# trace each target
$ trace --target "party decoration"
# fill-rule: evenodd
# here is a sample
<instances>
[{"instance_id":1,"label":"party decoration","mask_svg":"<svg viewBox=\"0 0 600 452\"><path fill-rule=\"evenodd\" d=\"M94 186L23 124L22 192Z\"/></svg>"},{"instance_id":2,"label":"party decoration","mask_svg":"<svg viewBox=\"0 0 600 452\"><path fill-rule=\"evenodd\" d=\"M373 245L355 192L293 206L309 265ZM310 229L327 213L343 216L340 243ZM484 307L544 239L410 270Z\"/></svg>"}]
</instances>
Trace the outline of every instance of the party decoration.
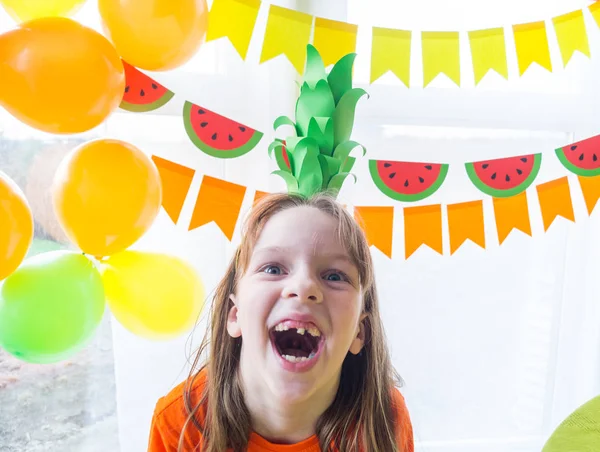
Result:
<instances>
[{"instance_id":1,"label":"party decoration","mask_svg":"<svg viewBox=\"0 0 600 452\"><path fill-rule=\"evenodd\" d=\"M489 29L472 31L468 33L469 37L473 68L475 79L476 86L489 71L493 70L503 77L508 80L508 68L506 52L505 37L504 28Z\"/></svg>"},{"instance_id":2,"label":"party decoration","mask_svg":"<svg viewBox=\"0 0 600 452\"><path fill-rule=\"evenodd\" d=\"M208 8L205 0L99 0L98 5L106 32L121 57L134 66L144 70L157 71L171 70L184 64L193 57L204 42L208 25Z\"/></svg>"},{"instance_id":3,"label":"party decoration","mask_svg":"<svg viewBox=\"0 0 600 452\"><path fill-rule=\"evenodd\" d=\"M352 88L352 70L356 54L348 54L337 62L327 76L324 64L319 53L314 46L308 45L304 79L296 106L296 121L283 115L274 121L275 130L284 125L290 126L293 134L285 138L285 143L278 138L269 145L269 154L283 152L284 147L289 163L289 168L283 167L273 173L282 177L290 193L299 193L306 196L325 190L337 194L352 170L347 160L354 149L359 148L365 153L364 147L355 141L350 140L354 121L355 109L358 102L366 93L362 88Z\"/></svg>"},{"instance_id":4,"label":"party decoration","mask_svg":"<svg viewBox=\"0 0 600 452\"><path fill-rule=\"evenodd\" d=\"M58 362L68 358L81 349L91 337L102 319L105 305L104 291L100 274L90 260L80 253L65 251L50 251L27 259L18 270L6 279L0 287L0 347L23 361L42 364Z\"/></svg>"},{"instance_id":5,"label":"party decoration","mask_svg":"<svg viewBox=\"0 0 600 452\"><path fill-rule=\"evenodd\" d=\"M590 400L579 407L562 422L556 429L543 447L542 452L561 452L572 451L591 452L595 450L600 442L600 395Z\"/></svg>"},{"instance_id":6,"label":"party decoration","mask_svg":"<svg viewBox=\"0 0 600 452\"><path fill-rule=\"evenodd\" d=\"M575 221L569 185L567 177L563 177L537 186L537 190L545 232L547 231L556 218L559 216L571 221Z\"/></svg>"},{"instance_id":7,"label":"party decoration","mask_svg":"<svg viewBox=\"0 0 600 452\"><path fill-rule=\"evenodd\" d=\"M447 205L449 234L450 242L450 253L454 254L468 239L485 250L486 245L485 240L484 217L483 212L483 202L480 200Z\"/></svg>"},{"instance_id":8,"label":"party decoration","mask_svg":"<svg viewBox=\"0 0 600 452\"><path fill-rule=\"evenodd\" d=\"M213 157L222 158L237 158L253 150L263 137L263 133L213 112L205 108L186 101L184 105L183 114L185 129L190 139L198 149Z\"/></svg>"},{"instance_id":9,"label":"party decoration","mask_svg":"<svg viewBox=\"0 0 600 452\"><path fill-rule=\"evenodd\" d=\"M243 60L245 60L256 22L260 5L260 0L214 0L211 7L210 14L210 18L206 40L207 42L219 39L223 37L227 37Z\"/></svg>"},{"instance_id":10,"label":"party decoration","mask_svg":"<svg viewBox=\"0 0 600 452\"><path fill-rule=\"evenodd\" d=\"M529 212L528 202L526 192L521 193L507 198L493 198L493 204L497 231L499 243L502 244L513 230L516 229L530 236L532 235Z\"/></svg>"},{"instance_id":11,"label":"party decoration","mask_svg":"<svg viewBox=\"0 0 600 452\"><path fill-rule=\"evenodd\" d=\"M356 206L354 210L354 216L364 230L366 235L369 246L374 246L391 259L392 254L392 245L393 229L394 211L393 207L385 206Z\"/></svg>"},{"instance_id":12,"label":"party decoration","mask_svg":"<svg viewBox=\"0 0 600 452\"><path fill-rule=\"evenodd\" d=\"M197 228L214 221L229 240L231 240L237 223L246 191L246 187L208 176L204 176L195 207L189 227L190 231Z\"/></svg>"},{"instance_id":13,"label":"party decoration","mask_svg":"<svg viewBox=\"0 0 600 452\"><path fill-rule=\"evenodd\" d=\"M440 254L443 254L442 229L442 216L441 205L437 204L428 206L410 207L404 209L405 258L407 259L419 249L423 244Z\"/></svg>"},{"instance_id":14,"label":"party decoration","mask_svg":"<svg viewBox=\"0 0 600 452\"><path fill-rule=\"evenodd\" d=\"M160 174L162 191L162 206L175 225L177 223L184 203L189 191L193 178L195 174L195 170L158 157L153 155L152 159L156 166Z\"/></svg>"},{"instance_id":15,"label":"party decoration","mask_svg":"<svg viewBox=\"0 0 600 452\"><path fill-rule=\"evenodd\" d=\"M600 197L600 176L588 177L581 176L577 176L578 178L588 213L590 216L594 209L597 204Z\"/></svg>"},{"instance_id":16,"label":"party decoration","mask_svg":"<svg viewBox=\"0 0 600 452\"><path fill-rule=\"evenodd\" d=\"M555 29L563 63L566 67L576 50L589 57L590 53L589 45L582 10L579 10L553 18L553 22Z\"/></svg>"},{"instance_id":17,"label":"party decoration","mask_svg":"<svg viewBox=\"0 0 600 452\"><path fill-rule=\"evenodd\" d=\"M520 75L523 75L532 64L536 63L551 72L552 68L545 22L541 21L532 23L513 25L513 29Z\"/></svg>"},{"instance_id":18,"label":"party decoration","mask_svg":"<svg viewBox=\"0 0 600 452\"><path fill-rule=\"evenodd\" d=\"M425 87L436 78L438 74L443 73L460 87L460 59L459 32L422 32L422 39L423 77L423 86Z\"/></svg>"},{"instance_id":19,"label":"party decoration","mask_svg":"<svg viewBox=\"0 0 600 452\"><path fill-rule=\"evenodd\" d=\"M371 84L390 70L401 81L408 87L410 84L410 66L411 52L412 32L410 31L373 27L372 36Z\"/></svg>"},{"instance_id":20,"label":"party decoration","mask_svg":"<svg viewBox=\"0 0 600 452\"><path fill-rule=\"evenodd\" d=\"M370 173L374 183L382 193L393 199L404 202L414 202L427 198L436 192L442 185L447 175L448 169L448 164L425 163L413 162L406 162L382 160L370 160L369 165Z\"/></svg>"},{"instance_id":21,"label":"party decoration","mask_svg":"<svg viewBox=\"0 0 600 452\"><path fill-rule=\"evenodd\" d=\"M256 189L253 203L253 205L256 205L264 196L268 195L268 193L263 191L257 190Z\"/></svg>"},{"instance_id":22,"label":"party decoration","mask_svg":"<svg viewBox=\"0 0 600 452\"><path fill-rule=\"evenodd\" d=\"M510 197L525 191L534 181L538 174L541 165L542 153L475 162L466 163L465 165L468 176L475 186L484 193L496 197Z\"/></svg>"},{"instance_id":23,"label":"party decoration","mask_svg":"<svg viewBox=\"0 0 600 452\"><path fill-rule=\"evenodd\" d=\"M33 239L33 231L34 225L31 211L24 194L12 180L7 175L0 171L0 280L2 280L14 272L21 263L25 257Z\"/></svg>"},{"instance_id":24,"label":"party decoration","mask_svg":"<svg viewBox=\"0 0 600 452\"><path fill-rule=\"evenodd\" d=\"M595 2L588 6L588 9L595 21L598 27L600 27L600 3L596 2Z\"/></svg>"},{"instance_id":25,"label":"party decoration","mask_svg":"<svg viewBox=\"0 0 600 452\"><path fill-rule=\"evenodd\" d=\"M70 16L77 12L86 0L1 0L0 3L8 13L18 22L25 22L41 18L62 16L60 17Z\"/></svg>"},{"instance_id":26,"label":"party decoration","mask_svg":"<svg viewBox=\"0 0 600 452\"><path fill-rule=\"evenodd\" d=\"M600 135L592 137L560 148L555 150L557 156L563 165L571 172L580 176L589 177L600 175Z\"/></svg>"},{"instance_id":27,"label":"party decoration","mask_svg":"<svg viewBox=\"0 0 600 452\"><path fill-rule=\"evenodd\" d=\"M18 28L0 35L0 81L0 105L21 121L37 129L54 134L68 134L85 132L98 126L118 107L123 95L125 80L123 66L114 48L102 35L70 19L64 18L42 18L23 24Z\"/></svg>"},{"instance_id":28,"label":"party decoration","mask_svg":"<svg viewBox=\"0 0 600 452\"><path fill-rule=\"evenodd\" d=\"M356 49L356 43L358 26L356 25L317 17L315 20L313 43L321 55L325 66L328 66L335 63L345 55L354 53Z\"/></svg>"},{"instance_id":29,"label":"party decoration","mask_svg":"<svg viewBox=\"0 0 600 452\"><path fill-rule=\"evenodd\" d=\"M124 93L120 108L133 112L147 112L155 110L163 106L173 98L174 93L123 60L124 71L125 69L126 84Z\"/></svg>"},{"instance_id":30,"label":"party decoration","mask_svg":"<svg viewBox=\"0 0 600 452\"><path fill-rule=\"evenodd\" d=\"M262 50L260 60L260 64L268 61L280 55L285 55L295 68L298 73L302 73L305 57L305 48L310 39L313 19L310 15L271 4L269 7L269 12Z\"/></svg>"},{"instance_id":31,"label":"party decoration","mask_svg":"<svg viewBox=\"0 0 600 452\"><path fill-rule=\"evenodd\" d=\"M116 319L131 332L141 337L158 340L172 339L190 330L198 319L204 304L205 292L202 282L192 267L184 261L174 256L162 254L127 250L110 257L102 262L102 275L108 304Z\"/></svg>"},{"instance_id":32,"label":"party decoration","mask_svg":"<svg viewBox=\"0 0 600 452\"><path fill-rule=\"evenodd\" d=\"M111 255L132 245L149 229L158 213L161 203L161 181L157 168L149 158L133 145L117 140L101 139L88 142L78 147L67 156L58 168L53 185L53 201L58 219L68 236L82 251L98 258Z\"/></svg>"}]
</instances>

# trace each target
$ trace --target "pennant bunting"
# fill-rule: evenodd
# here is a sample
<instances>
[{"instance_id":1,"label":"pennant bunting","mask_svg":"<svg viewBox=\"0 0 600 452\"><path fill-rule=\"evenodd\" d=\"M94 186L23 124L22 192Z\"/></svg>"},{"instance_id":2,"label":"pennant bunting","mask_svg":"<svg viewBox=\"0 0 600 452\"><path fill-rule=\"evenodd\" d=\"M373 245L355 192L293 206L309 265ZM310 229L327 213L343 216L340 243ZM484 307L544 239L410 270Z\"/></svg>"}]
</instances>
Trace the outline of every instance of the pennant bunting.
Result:
<instances>
[{"instance_id":1,"label":"pennant bunting","mask_svg":"<svg viewBox=\"0 0 600 452\"><path fill-rule=\"evenodd\" d=\"M214 221L229 240L231 240L237 223L246 190L246 187L208 176L204 175L190 224L189 229L190 231L197 228Z\"/></svg>"},{"instance_id":2,"label":"pennant bunting","mask_svg":"<svg viewBox=\"0 0 600 452\"><path fill-rule=\"evenodd\" d=\"M600 2L596 1L588 7L589 10L595 21L599 28L600 26Z\"/></svg>"},{"instance_id":3,"label":"pennant bunting","mask_svg":"<svg viewBox=\"0 0 600 452\"><path fill-rule=\"evenodd\" d=\"M527 196L526 192L519 193L521 194L506 198L493 198L493 203L495 218L497 232L500 245L505 241L514 228L530 236L532 235L531 228Z\"/></svg>"},{"instance_id":4,"label":"pennant bunting","mask_svg":"<svg viewBox=\"0 0 600 452\"><path fill-rule=\"evenodd\" d=\"M578 176L578 178L582 191L585 202L589 216L592 213L597 203L600 198L600 176L588 177Z\"/></svg>"},{"instance_id":5,"label":"pennant bunting","mask_svg":"<svg viewBox=\"0 0 600 452\"><path fill-rule=\"evenodd\" d=\"M373 27L372 34L371 78L372 83L390 70L401 81L408 87L410 86L410 77L411 45L412 35L411 31L399 30Z\"/></svg>"},{"instance_id":6,"label":"pennant bunting","mask_svg":"<svg viewBox=\"0 0 600 452\"><path fill-rule=\"evenodd\" d=\"M260 201L262 198L268 194L267 192L256 190L253 202L253 205L257 205L255 204Z\"/></svg>"},{"instance_id":7,"label":"pennant bunting","mask_svg":"<svg viewBox=\"0 0 600 452\"><path fill-rule=\"evenodd\" d=\"M545 231L547 231L556 218L559 216L571 221L575 222L574 214L568 180L567 176L542 184L537 186L538 195Z\"/></svg>"},{"instance_id":8,"label":"pennant bunting","mask_svg":"<svg viewBox=\"0 0 600 452\"><path fill-rule=\"evenodd\" d=\"M483 201L479 200L475 201L447 205L450 249L452 255L469 239L474 243L485 249L485 235L483 209Z\"/></svg>"},{"instance_id":9,"label":"pennant bunting","mask_svg":"<svg viewBox=\"0 0 600 452\"><path fill-rule=\"evenodd\" d=\"M553 22L555 29L564 67L566 66L573 56L576 50L590 58L590 50L582 10L578 10L570 13L553 18Z\"/></svg>"},{"instance_id":10,"label":"pennant bunting","mask_svg":"<svg viewBox=\"0 0 600 452\"><path fill-rule=\"evenodd\" d=\"M317 17L315 21L315 26L313 43L321 55L326 66L336 63L339 59L348 54L354 53L356 49L357 29L357 25Z\"/></svg>"},{"instance_id":11,"label":"pennant bunting","mask_svg":"<svg viewBox=\"0 0 600 452\"><path fill-rule=\"evenodd\" d=\"M367 207L355 207L354 211L354 215L356 219L363 228L370 246L374 246L390 258L392 257L393 222L394 216L394 208L390 206L374 207L369 206Z\"/></svg>"},{"instance_id":12,"label":"pennant bunting","mask_svg":"<svg viewBox=\"0 0 600 452\"><path fill-rule=\"evenodd\" d=\"M520 75L523 75L528 68L534 63L536 63L551 72L552 66L545 22L541 21L532 23L513 25L513 29Z\"/></svg>"},{"instance_id":13,"label":"pennant bunting","mask_svg":"<svg viewBox=\"0 0 600 452\"><path fill-rule=\"evenodd\" d=\"M407 260L422 244L428 246L439 254L443 254L442 229L442 214L441 205L434 205L404 208L405 256Z\"/></svg>"},{"instance_id":14,"label":"pennant bunting","mask_svg":"<svg viewBox=\"0 0 600 452\"><path fill-rule=\"evenodd\" d=\"M423 66L424 88L439 74L442 73L446 75L460 87L460 63L459 32L422 32L422 50Z\"/></svg>"},{"instance_id":15,"label":"pennant bunting","mask_svg":"<svg viewBox=\"0 0 600 452\"><path fill-rule=\"evenodd\" d=\"M206 40L207 42L219 39L223 37L227 37L240 56L245 60L256 22L261 2L260 0L213 0L212 6L210 12L210 18Z\"/></svg>"},{"instance_id":16,"label":"pennant bunting","mask_svg":"<svg viewBox=\"0 0 600 452\"><path fill-rule=\"evenodd\" d=\"M270 5L260 62L262 63L272 59L280 55L285 55L299 73L303 72L306 56L306 47L309 42L313 20L313 16L274 5Z\"/></svg>"},{"instance_id":17,"label":"pennant bunting","mask_svg":"<svg viewBox=\"0 0 600 452\"><path fill-rule=\"evenodd\" d=\"M175 225L178 221L184 203L189 191L193 178L195 174L195 170L153 155L152 159L158 170L161 178L162 192L162 206Z\"/></svg>"},{"instance_id":18,"label":"pennant bunting","mask_svg":"<svg viewBox=\"0 0 600 452\"><path fill-rule=\"evenodd\" d=\"M469 37L475 80L476 86L490 70L493 70L506 79L508 79L508 70L504 28L491 29L472 31L469 32Z\"/></svg>"}]
</instances>

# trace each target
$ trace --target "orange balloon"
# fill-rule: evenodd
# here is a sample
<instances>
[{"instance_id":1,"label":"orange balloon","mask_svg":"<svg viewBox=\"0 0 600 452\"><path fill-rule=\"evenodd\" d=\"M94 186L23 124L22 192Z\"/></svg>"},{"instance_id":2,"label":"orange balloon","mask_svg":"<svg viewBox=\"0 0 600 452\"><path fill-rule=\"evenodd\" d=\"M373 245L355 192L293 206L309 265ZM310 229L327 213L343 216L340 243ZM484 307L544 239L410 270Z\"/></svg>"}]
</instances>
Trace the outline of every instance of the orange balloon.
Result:
<instances>
[{"instance_id":1,"label":"orange balloon","mask_svg":"<svg viewBox=\"0 0 600 452\"><path fill-rule=\"evenodd\" d=\"M0 104L18 119L37 129L54 134L68 134L85 132L101 124L120 105L125 87L125 78L123 65L114 47L104 36L68 18L55 17L32 20L23 24L18 28L0 35Z\"/></svg>"},{"instance_id":2,"label":"orange balloon","mask_svg":"<svg viewBox=\"0 0 600 452\"><path fill-rule=\"evenodd\" d=\"M99 258L112 255L127 248L137 241L150 227L158 214L162 199L161 180L157 169L151 159L134 146L118 140L102 139L86 143L73 150L63 161L57 170L52 189L53 204L59 221L69 238L84 252Z\"/></svg>"},{"instance_id":3,"label":"orange balloon","mask_svg":"<svg viewBox=\"0 0 600 452\"><path fill-rule=\"evenodd\" d=\"M32 214L24 195L15 183L5 174L0 171L0 280L4 279L15 271L24 259L33 239L33 233L34 227Z\"/></svg>"},{"instance_id":4,"label":"orange balloon","mask_svg":"<svg viewBox=\"0 0 600 452\"><path fill-rule=\"evenodd\" d=\"M194 55L205 40L209 14L206 0L99 0L99 9L107 35L111 39L122 58L129 63L140 68L153 71L169 70L184 64Z\"/></svg>"}]
</instances>

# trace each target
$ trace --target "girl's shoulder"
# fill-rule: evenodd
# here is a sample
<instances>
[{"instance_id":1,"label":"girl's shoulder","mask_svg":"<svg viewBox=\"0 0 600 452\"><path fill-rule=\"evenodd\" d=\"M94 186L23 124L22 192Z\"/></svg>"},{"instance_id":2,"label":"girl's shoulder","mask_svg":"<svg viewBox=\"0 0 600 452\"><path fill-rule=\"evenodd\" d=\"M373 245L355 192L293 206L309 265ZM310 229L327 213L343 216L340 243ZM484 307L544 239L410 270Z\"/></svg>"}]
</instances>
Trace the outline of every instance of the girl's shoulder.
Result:
<instances>
[{"instance_id":1,"label":"girl's shoulder","mask_svg":"<svg viewBox=\"0 0 600 452\"><path fill-rule=\"evenodd\" d=\"M401 452L414 452L414 439L412 423L410 417L404 396L402 394L398 388L394 388L392 392L392 404L396 417L396 433L398 442L401 446Z\"/></svg>"}]
</instances>

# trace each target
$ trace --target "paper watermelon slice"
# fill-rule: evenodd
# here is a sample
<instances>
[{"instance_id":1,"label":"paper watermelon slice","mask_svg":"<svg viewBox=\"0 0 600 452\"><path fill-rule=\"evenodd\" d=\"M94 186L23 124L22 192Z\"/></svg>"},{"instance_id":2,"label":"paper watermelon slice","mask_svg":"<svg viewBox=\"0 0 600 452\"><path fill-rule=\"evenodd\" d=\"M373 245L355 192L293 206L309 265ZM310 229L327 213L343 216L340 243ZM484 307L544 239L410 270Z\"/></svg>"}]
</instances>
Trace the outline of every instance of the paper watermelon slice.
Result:
<instances>
[{"instance_id":1,"label":"paper watermelon slice","mask_svg":"<svg viewBox=\"0 0 600 452\"><path fill-rule=\"evenodd\" d=\"M393 199L404 202L415 202L426 198L430 196L438 190L446 178L448 170L448 164L443 164L408 162L381 160L370 160L369 165L371 176L375 184L384 194Z\"/></svg>"},{"instance_id":2,"label":"paper watermelon slice","mask_svg":"<svg viewBox=\"0 0 600 452\"><path fill-rule=\"evenodd\" d=\"M162 85L157 82L131 65L124 61L122 61L125 70L126 84L124 95L120 107L125 110L133 112L146 112L155 110L163 106L173 98L174 94Z\"/></svg>"},{"instance_id":3,"label":"paper watermelon slice","mask_svg":"<svg viewBox=\"0 0 600 452\"><path fill-rule=\"evenodd\" d=\"M533 182L537 176L541 164L542 154L531 154L521 156L467 163L465 165L468 176L475 186L484 193L491 196L501 198L511 197L521 193L527 189Z\"/></svg>"},{"instance_id":4,"label":"paper watermelon slice","mask_svg":"<svg viewBox=\"0 0 600 452\"><path fill-rule=\"evenodd\" d=\"M570 145L559 148L555 151L562 164L570 171L580 176L589 177L600 175L600 135L585 140L574 143Z\"/></svg>"},{"instance_id":5,"label":"paper watermelon slice","mask_svg":"<svg viewBox=\"0 0 600 452\"><path fill-rule=\"evenodd\" d=\"M242 156L255 148L263 137L263 133L190 102L185 102L183 115L185 128L189 137L198 149L211 156L218 158L234 158Z\"/></svg>"}]
</instances>

